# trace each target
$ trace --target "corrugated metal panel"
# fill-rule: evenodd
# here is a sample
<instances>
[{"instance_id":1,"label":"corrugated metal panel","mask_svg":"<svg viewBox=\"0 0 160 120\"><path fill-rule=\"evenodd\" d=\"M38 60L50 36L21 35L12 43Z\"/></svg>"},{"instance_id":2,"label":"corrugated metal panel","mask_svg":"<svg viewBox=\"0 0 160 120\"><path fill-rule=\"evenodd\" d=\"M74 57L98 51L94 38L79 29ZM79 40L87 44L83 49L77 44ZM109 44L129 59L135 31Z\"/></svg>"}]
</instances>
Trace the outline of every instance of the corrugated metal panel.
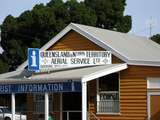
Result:
<instances>
[{"instance_id":1,"label":"corrugated metal panel","mask_svg":"<svg viewBox=\"0 0 160 120\"><path fill-rule=\"evenodd\" d=\"M59 80L68 79L77 80L75 79L80 79L91 74L93 75L96 74L103 72L101 71L106 71L111 70L115 68L120 67L122 65L126 65L124 64L107 64L109 65L97 66L92 66L88 67L76 68L68 70L53 71L53 72L47 74L43 74L35 75L29 78L34 80L45 79L43 80L52 79Z\"/></svg>"}]
</instances>

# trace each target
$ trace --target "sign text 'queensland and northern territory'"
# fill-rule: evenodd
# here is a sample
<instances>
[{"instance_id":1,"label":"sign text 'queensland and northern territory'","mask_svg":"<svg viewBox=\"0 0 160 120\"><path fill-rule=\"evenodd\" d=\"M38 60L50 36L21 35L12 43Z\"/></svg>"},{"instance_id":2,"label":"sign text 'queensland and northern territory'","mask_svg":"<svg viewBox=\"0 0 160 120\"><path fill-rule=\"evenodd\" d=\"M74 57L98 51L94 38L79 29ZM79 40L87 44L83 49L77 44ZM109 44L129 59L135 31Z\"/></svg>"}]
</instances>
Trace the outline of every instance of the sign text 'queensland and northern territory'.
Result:
<instances>
[{"instance_id":1,"label":"sign text 'queensland and northern territory'","mask_svg":"<svg viewBox=\"0 0 160 120\"><path fill-rule=\"evenodd\" d=\"M28 66L29 70L35 71L38 70L47 70L56 68L73 67L81 66L98 65L107 64L111 64L111 52L109 51L40 51L39 49L35 48L29 48L28 51Z\"/></svg>"}]
</instances>

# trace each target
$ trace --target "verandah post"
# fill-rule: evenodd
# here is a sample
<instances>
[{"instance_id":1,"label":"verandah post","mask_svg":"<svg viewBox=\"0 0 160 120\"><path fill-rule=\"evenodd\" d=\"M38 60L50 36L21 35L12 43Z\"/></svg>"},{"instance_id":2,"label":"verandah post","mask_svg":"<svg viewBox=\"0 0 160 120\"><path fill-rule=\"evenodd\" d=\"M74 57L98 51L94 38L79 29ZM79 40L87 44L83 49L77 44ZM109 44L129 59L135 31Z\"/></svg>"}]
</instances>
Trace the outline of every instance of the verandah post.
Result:
<instances>
[{"instance_id":1,"label":"verandah post","mask_svg":"<svg viewBox=\"0 0 160 120\"><path fill-rule=\"evenodd\" d=\"M48 120L49 116L49 95L46 91L45 96L45 120Z\"/></svg>"},{"instance_id":2,"label":"verandah post","mask_svg":"<svg viewBox=\"0 0 160 120\"><path fill-rule=\"evenodd\" d=\"M83 82L82 80L82 120L87 120L87 82Z\"/></svg>"},{"instance_id":3,"label":"verandah post","mask_svg":"<svg viewBox=\"0 0 160 120\"><path fill-rule=\"evenodd\" d=\"M11 96L11 108L12 116L12 120L15 120L15 93L12 93Z\"/></svg>"}]
</instances>

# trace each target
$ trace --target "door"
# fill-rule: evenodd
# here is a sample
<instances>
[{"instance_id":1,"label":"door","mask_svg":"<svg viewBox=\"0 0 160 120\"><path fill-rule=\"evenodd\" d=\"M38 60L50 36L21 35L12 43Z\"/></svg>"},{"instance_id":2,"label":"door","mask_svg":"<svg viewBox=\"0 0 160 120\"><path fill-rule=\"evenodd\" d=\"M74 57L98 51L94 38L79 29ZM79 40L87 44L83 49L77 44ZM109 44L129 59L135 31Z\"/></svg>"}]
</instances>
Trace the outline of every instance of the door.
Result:
<instances>
[{"instance_id":1,"label":"door","mask_svg":"<svg viewBox=\"0 0 160 120\"><path fill-rule=\"evenodd\" d=\"M151 118L150 120L160 120L160 95L151 95L150 98L150 117L151 115L150 119Z\"/></svg>"},{"instance_id":2,"label":"door","mask_svg":"<svg viewBox=\"0 0 160 120\"><path fill-rule=\"evenodd\" d=\"M82 98L81 93L63 93L63 120L82 120L81 116L82 117L81 111L82 107L82 105L81 107L82 103L81 100Z\"/></svg>"}]
</instances>

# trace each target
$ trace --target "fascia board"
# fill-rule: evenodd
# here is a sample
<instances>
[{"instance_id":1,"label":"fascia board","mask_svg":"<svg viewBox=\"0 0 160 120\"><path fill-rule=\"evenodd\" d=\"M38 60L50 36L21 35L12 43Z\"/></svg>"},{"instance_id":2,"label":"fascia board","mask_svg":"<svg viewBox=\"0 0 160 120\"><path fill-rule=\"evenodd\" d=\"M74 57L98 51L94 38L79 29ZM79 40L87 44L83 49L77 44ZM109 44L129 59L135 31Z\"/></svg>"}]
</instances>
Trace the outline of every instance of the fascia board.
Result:
<instances>
[{"instance_id":1,"label":"fascia board","mask_svg":"<svg viewBox=\"0 0 160 120\"><path fill-rule=\"evenodd\" d=\"M90 74L83 77L82 76L82 80L81 78L82 82L87 82L95 79L109 74L121 71L128 68L127 64L125 62L124 64L120 64L116 66L110 67L112 68L107 68L103 70L95 72L95 73Z\"/></svg>"}]
</instances>

